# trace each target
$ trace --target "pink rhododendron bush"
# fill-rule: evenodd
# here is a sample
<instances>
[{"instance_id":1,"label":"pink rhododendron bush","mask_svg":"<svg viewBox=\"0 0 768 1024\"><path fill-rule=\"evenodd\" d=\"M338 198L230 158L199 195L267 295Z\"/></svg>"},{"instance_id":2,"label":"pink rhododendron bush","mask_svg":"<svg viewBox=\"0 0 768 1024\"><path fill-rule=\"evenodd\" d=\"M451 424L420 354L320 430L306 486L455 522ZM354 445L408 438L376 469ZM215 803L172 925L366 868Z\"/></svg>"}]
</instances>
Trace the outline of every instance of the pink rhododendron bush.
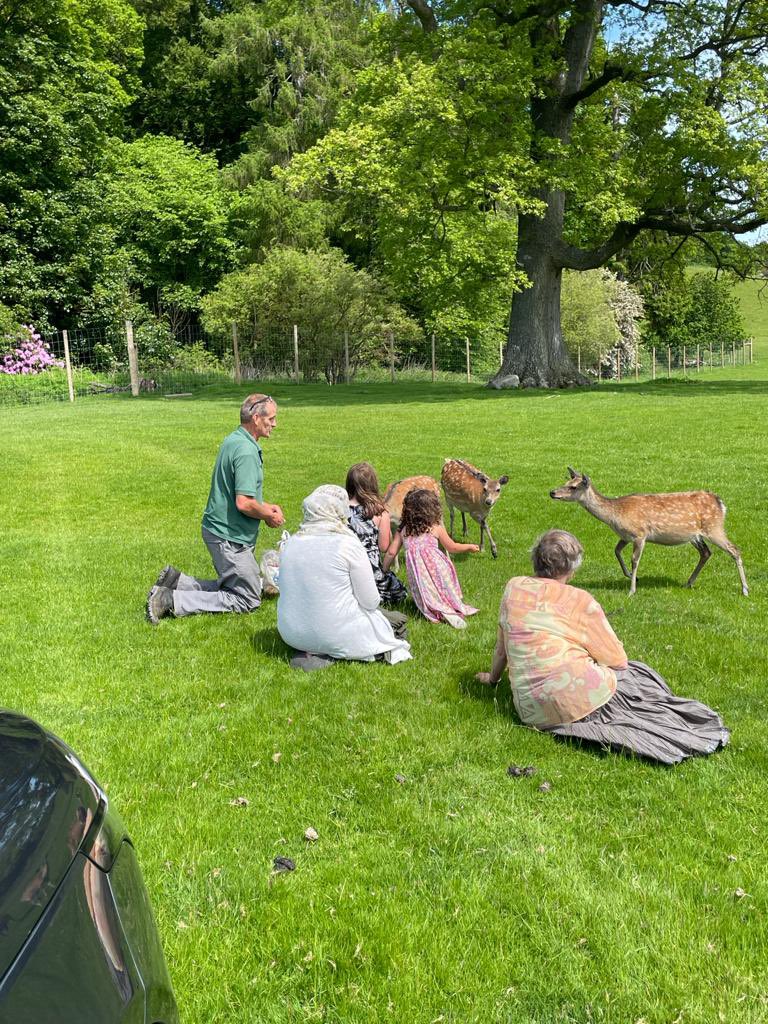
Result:
<instances>
[{"instance_id":1,"label":"pink rhododendron bush","mask_svg":"<svg viewBox=\"0 0 768 1024\"><path fill-rule=\"evenodd\" d=\"M32 326L22 325L22 333L16 341L15 346L0 359L0 373L11 375L23 375L38 374L53 368L60 368L64 366L63 362L55 359L51 353L50 348Z\"/></svg>"}]
</instances>

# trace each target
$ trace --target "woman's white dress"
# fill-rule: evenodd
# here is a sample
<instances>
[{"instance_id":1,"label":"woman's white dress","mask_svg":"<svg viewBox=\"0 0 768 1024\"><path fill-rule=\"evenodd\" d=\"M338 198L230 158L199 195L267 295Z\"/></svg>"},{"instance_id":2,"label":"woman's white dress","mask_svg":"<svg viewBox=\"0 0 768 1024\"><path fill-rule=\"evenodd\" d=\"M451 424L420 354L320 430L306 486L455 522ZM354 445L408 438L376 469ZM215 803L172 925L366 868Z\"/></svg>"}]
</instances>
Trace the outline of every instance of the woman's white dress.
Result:
<instances>
[{"instance_id":1,"label":"woman's white dress","mask_svg":"<svg viewBox=\"0 0 768 1024\"><path fill-rule=\"evenodd\" d=\"M412 658L407 641L397 639L389 622L379 609L380 597L367 553L358 538L350 532L348 536L341 533L294 535L285 544L281 552L279 575L278 630L283 640L295 649L345 660L371 661L380 653L392 664Z\"/></svg>"}]
</instances>

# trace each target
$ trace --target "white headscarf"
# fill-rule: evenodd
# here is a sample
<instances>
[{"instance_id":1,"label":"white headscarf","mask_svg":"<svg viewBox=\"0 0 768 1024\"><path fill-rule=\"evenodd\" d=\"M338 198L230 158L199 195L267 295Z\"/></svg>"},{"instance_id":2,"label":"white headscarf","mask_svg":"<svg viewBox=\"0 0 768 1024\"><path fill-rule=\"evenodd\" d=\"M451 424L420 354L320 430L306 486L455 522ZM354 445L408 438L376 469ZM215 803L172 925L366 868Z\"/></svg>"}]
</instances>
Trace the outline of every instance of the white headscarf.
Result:
<instances>
[{"instance_id":1,"label":"white headscarf","mask_svg":"<svg viewBox=\"0 0 768 1024\"><path fill-rule=\"evenodd\" d=\"M303 519L298 531L299 536L316 535L339 534L351 535L348 524L349 514L349 499L345 489L335 485L321 485L302 501Z\"/></svg>"}]
</instances>

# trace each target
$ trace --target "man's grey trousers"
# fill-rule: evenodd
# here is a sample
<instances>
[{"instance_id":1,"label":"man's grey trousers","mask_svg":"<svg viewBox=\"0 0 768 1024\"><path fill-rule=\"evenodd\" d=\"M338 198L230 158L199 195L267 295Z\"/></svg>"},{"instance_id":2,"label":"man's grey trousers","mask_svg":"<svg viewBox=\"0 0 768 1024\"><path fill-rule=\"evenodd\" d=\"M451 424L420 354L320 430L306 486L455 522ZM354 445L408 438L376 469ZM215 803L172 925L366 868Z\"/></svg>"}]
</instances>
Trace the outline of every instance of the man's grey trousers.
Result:
<instances>
[{"instance_id":1,"label":"man's grey trousers","mask_svg":"<svg viewBox=\"0 0 768 1024\"><path fill-rule=\"evenodd\" d=\"M173 592L174 616L180 617L203 612L249 612L260 606L262 585L259 569L255 559L253 547L222 539L203 528L202 537L210 553L218 578L214 580L201 580L182 573Z\"/></svg>"}]
</instances>

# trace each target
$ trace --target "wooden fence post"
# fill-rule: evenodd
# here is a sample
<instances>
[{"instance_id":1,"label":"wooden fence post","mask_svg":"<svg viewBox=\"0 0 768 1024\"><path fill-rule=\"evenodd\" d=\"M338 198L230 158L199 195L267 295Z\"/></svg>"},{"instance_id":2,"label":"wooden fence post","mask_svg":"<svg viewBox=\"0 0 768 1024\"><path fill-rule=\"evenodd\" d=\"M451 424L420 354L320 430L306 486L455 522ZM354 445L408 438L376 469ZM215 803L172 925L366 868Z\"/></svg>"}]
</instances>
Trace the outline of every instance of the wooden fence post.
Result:
<instances>
[{"instance_id":1,"label":"wooden fence post","mask_svg":"<svg viewBox=\"0 0 768 1024\"><path fill-rule=\"evenodd\" d=\"M735 342L732 342L732 366L736 366L736 355Z\"/></svg>"},{"instance_id":2,"label":"wooden fence post","mask_svg":"<svg viewBox=\"0 0 768 1024\"><path fill-rule=\"evenodd\" d=\"M238 330L236 322L232 321L232 338L234 361L234 375L235 383L239 385L242 380L239 352Z\"/></svg>"},{"instance_id":3,"label":"wooden fence post","mask_svg":"<svg viewBox=\"0 0 768 1024\"><path fill-rule=\"evenodd\" d=\"M394 336L394 332L390 329L388 333L390 354L390 377L391 383L395 383L395 359Z\"/></svg>"},{"instance_id":4,"label":"wooden fence post","mask_svg":"<svg viewBox=\"0 0 768 1024\"><path fill-rule=\"evenodd\" d=\"M348 336L348 332L345 328L344 335L344 355L345 377L345 382L348 386L350 382L349 350Z\"/></svg>"},{"instance_id":5,"label":"wooden fence post","mask_svg":"<svg viewBox=\"0 0 768 1024\"><path fill-rule=\"evenodd\" d=\"M298 336L298 324L293 324L293 340L294 362L294 371L295 383L299 384L299 359Z\"/></svg>"},{"instance_id":6,"label":"wooden fence post","mask_svg":"<svg viewBox=\"0 0 768 1024\"><path fill-rule=\"evenodd\" d=\"M671 378L671 348L672 347L668 346L668 378Z\"/></svg>"},{"instance_id":7,"label":"wooden fence post","mask_svg":"<svg viewBox=\"0 0 768 1024\"><path fill-rule=\"evenodd\" d=\"M654 346L652 349L652 380L656 380L656 349Z\"/></svg>"},{"instance_id":8,"label":"wooden fence post","mask_svg":"<svg viewBox=\"0 0 768 1024\"><path fill-rule=\"evenodd\" d=\"M579 373L581 373L581 347L579 344L577 347L577 368Z\"/></svg>"},{"instance_id":9,"label":"wooden fence post","mask_svg":"<svg viewBox=\"0 0 768 1024\"><path fill-rule=\"evenodd\" d=\"M503 343L501 337L499 340L499 362L500 368L503 364Z\"/></svg>"},{"instance_id":10,"label":"wooden fence post","mask_svg":"<svg viewBox=\"0 0 768 1024\"><path fill-rule=\"evenodd\" d=\"M750 351L750 366L753 362L753 340L751 337L749 341Z\"/></svg>"},{"instance_id":11,"label":"wooden fence post","mask_svg":"<svg viewBox=\"0 0 768 1024\"><path fill-rule=\"evenodd\" d=\"M131 389L132 397L138 397L140 389L140 385L138 371L137 353L134 341L133 330L133 326L131 320L126 320L125 325Z\"/></svg>"},{"instance_id":12,"label":"wooden fence post","mask_svg":"<svg viewBox=\"0 0 768 1024\"><path fill-rule=\"evenodd\" d=\"M602 361L602 354L600 351L598 354L598 361L597 368L598 374L597 379L598 385L601 381L601 375L602 369L601 365Z\"/></svg>"},{"instance_id":13,"label":"wooden fence post","mask_svg":"<svg viewBox=\"0 0 768 1024\"><path fill-rule=\"evenodd\" d=\"M721 341L720 345L721 363L721 368L724 367L724 345L722 341Z\"/></svg>"},{"instance_id":14,"label":"wooden fence post","mask_svg":"<svg viewBox=\"0 0 768 1024\"><path fill-rule=\"evenodd\" d=\"M713 350L711 342L710 341L709 348L709 368L710 370L713 366Z\"/></svg>"},{"instance_id":15,"label":"wooden fence post","mask_svg":"<svg viewBox=\"0 0 768 1024\"><path fill-rule=\"evenodd\" d=\"M432 332L431 337L431 363L432 383L435 383L436 375L435 341L435 334L436 333Z\"/></svg>"},{"instance_id":16,"label":"wooden fence post","mask_svg":"<svg viewBox=\"0 0 768 1024\"><path fill-rule=\"evenodd\" d=\"M471 383L471 368L470 345L469 338L465 336L466 360L466 367L467 383Z\"/></svg>"},{"instance_id":17,"label":"wooden fence post","mask_svg":"<svg viewBox=\"0 0 768 1024\"><path fill-rule=\"evenodd\" d=\"M70 355L68 333L67 329L62 331L63 337L64 353L66 374L69 398L69 402L74 402L74 397L73 376Z\"/></svg>"},{"instance_id":18,"label":"wooden fence post","mask_svg":"<svg viewBox=\"0 0 768 1024\"><path fill-rule=\"evenodd\" d=\"M696 354L696 369L697 373L700 372L700 345L697 345Z\"/></svg>"},{"instance_id":19,"label":"wooden fence post","mask_svg":"<svg viewBox=\"0 0 768 1024\"><path fill-rule=\"evenodd\" d=\"M616 356L617 378L618 382L621 382L621 353L617 348L616 352Z\"/></svg>"},{"instance_id":20,"label":"wooden fence post","mask_svg":"<svg viewBox=\"0 0 768 1024\"><path fill-rule=\"evenodd\" d=\"M682 354L682 360L683 374L684 378L687 374L686 363L686 347L684 344Z\"/></svg>"},{"instance_id":21,"label":"wooden fence post","mask_svg":"<svg viewBox=\"0 0 768 1024\"><path fill-rule=\"evenodd\" d=\"M634 358L635 360L635 379L637 383L639 380L639 359L638 354L636 349Z\"/></svg>"}]
</instances>

